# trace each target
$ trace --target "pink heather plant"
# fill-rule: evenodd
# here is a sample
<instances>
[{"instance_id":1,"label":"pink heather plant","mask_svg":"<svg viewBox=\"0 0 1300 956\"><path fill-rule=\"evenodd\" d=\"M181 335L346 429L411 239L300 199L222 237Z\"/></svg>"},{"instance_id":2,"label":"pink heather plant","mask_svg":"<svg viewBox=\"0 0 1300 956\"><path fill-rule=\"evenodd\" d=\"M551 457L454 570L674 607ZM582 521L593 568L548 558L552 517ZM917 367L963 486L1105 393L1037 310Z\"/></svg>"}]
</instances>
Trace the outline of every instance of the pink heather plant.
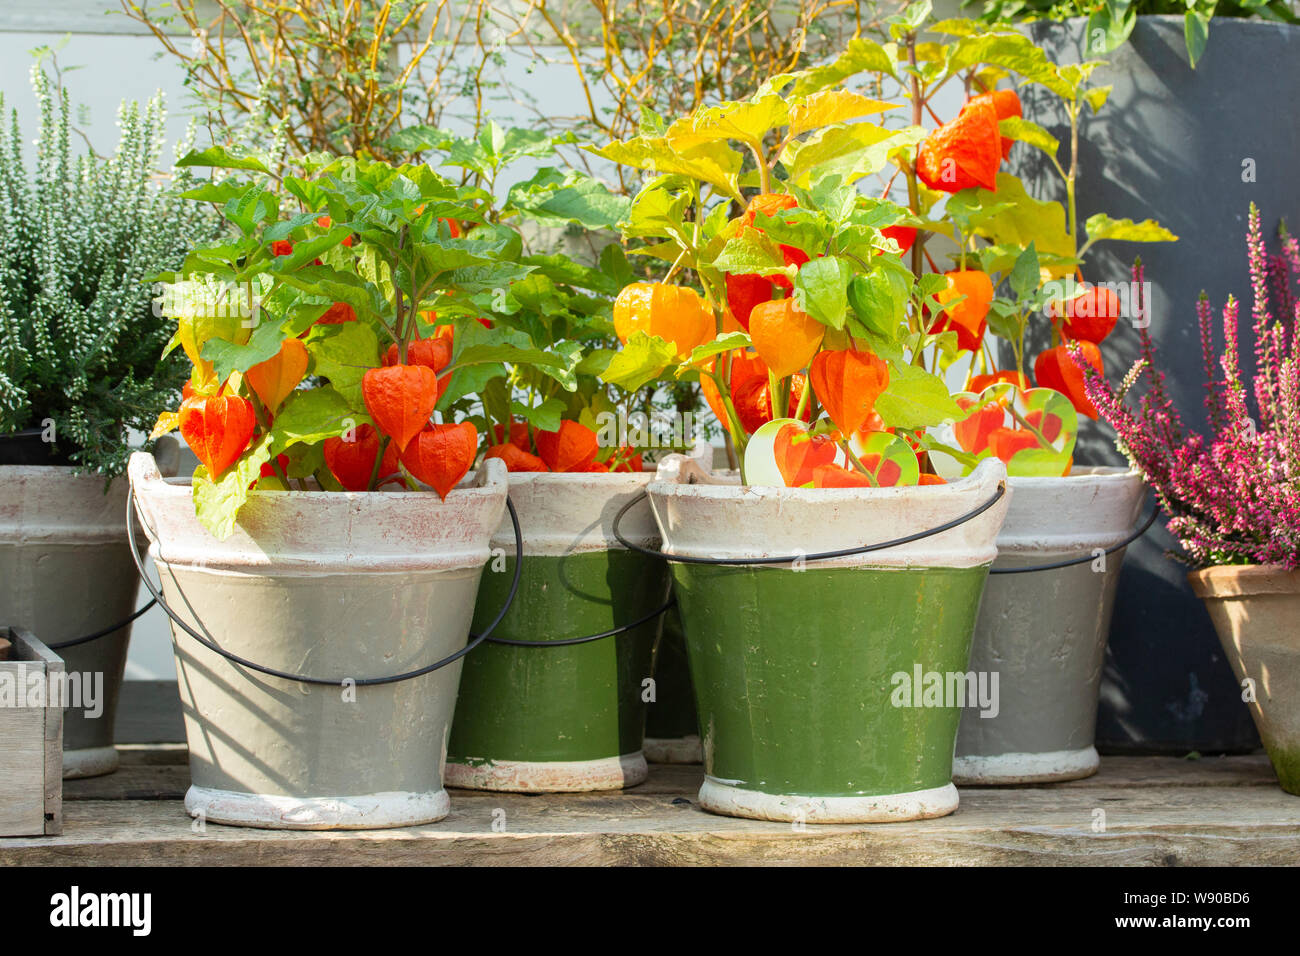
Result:
<instances>
[{"instance_id":1,"label":"pink heather plant","mask_svg":"<svg viewBox=\"0 0 1300 956\"><path fill-rule=\"evenodd\" d=\"M1189 562L1197 568L1221 564L1277 564L1289 569L1300 568L1300 356L1294 331L1300 308L1292 282L1300 272L1300 244L1280 229L1282 254L1269 255L1262 236L1258 208L1250 206L1248 245L1253 304L1255 374L1251 391L1243 382L1238 353L1238 301L1230 296L1222 313L1224 344L1222 356L1215 356L1212 308L1203 292L1197 307L1206 376L1205 403L1212 435L1188 434L1167 393L1163 373L1156 367L1153 344L1146 329L1140 329L1142 356L1115 390L1073 349L1076 363L1084 369L1087 396L1118 433L1117 445L1152 485ZM1147 386L1136 411L1122 403L1126 394L1142 378ZM1137 264L1133 276L1141 288L1142 268Z\"/></svg>"}]
</instances>

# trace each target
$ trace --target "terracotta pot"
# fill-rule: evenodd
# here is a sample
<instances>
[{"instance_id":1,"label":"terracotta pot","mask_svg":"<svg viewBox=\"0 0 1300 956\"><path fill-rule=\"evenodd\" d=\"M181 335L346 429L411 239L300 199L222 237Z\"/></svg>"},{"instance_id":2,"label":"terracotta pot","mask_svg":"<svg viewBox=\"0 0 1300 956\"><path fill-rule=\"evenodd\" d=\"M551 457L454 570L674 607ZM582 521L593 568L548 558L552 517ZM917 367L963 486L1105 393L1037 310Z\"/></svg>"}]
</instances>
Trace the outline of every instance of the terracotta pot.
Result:
<instances>
[{"instance_id":1,"label":"terracotta pot","mask_svg":"<svg viewBox=\"0 0 1300 956\"><path fill-rule=\"evenodd\" d=\"M1206 605L1234 673L1284 791L1300 796L1300 573L1272 565L1214 566L1188 574L1189 584Z\"/></svg>"}]
</instances>

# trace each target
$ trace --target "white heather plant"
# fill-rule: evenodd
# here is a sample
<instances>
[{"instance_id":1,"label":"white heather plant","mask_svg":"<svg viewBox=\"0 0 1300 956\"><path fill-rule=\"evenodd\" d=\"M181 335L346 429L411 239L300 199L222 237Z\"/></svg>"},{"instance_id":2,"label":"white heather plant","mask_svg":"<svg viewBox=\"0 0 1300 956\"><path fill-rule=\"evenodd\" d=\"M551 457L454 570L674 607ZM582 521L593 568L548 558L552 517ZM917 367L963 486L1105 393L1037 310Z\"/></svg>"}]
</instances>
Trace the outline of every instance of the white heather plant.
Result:
<instances>
[{"instance_id":1,"label":"white heather plant","mask_svg":"<svg viewBox=\"0 0 1300 956\"><path fill-rule=\"evenodd\" d=\"M219 219L206 207L179 199L178 193L195 184L189 171L160 174L166 113L161 93L143 105L125 101L119 109L120 142L110 158L74 152L70 138L70 102L38 63L32 69L32 85L41 115L33 165L24 166L16 109L8 126L0 119L0 436L53 421L56 449L78 466L108 475L120 474L127 461L129 428L147 433L161 410L174 407L189 369L181 356L159 360L172 333L172 323L155 313L151 277L179 266L190 246L216 236ZM187 141L178 146L178 156L190 147ZM0 94L0 117L6 104Z\"/></svg>"}]
</instances>

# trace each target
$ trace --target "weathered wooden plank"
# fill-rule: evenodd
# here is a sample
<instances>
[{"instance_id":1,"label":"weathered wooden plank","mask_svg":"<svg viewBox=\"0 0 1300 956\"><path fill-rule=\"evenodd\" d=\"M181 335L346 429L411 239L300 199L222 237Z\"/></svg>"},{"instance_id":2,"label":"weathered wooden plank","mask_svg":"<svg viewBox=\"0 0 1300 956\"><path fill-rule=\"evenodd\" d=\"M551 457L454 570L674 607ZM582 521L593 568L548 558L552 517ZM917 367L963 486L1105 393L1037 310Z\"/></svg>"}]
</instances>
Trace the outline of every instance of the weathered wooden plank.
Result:
<instances>
[{"instance_id":1,"label":"weathered wooden plank","mask_svg":"<svg viewBox=\"0 0 1300 956\"><path fill-rule=\"evenodd\" d=\"M400 830L333 833L253 830L212 825L195 827L179 800L189 782L184 748L123 747L123 768L109 777L67 782L63 837L0 839L0 864L420 865L767 864L987 865L991 864L1300 865L1300 800L1280 790L1264 755L1199 759L1106 757L1096 777L1063 785L1008 788L962 788L960 811L940 820L861 827L803 827L714 816L695 806L702 767L653 765L646 784L625 792L536 796L455 790L450 817L435 825Z\"/></svg>"},{"instance_id":2,"label":"weathered wooden plank","mask_svg":"<svg viewBox=\"0 0 1300 956\"><path fill-rule=\"evenodd\" d=\"M190 784L189 769L183 765L152 765L132 766L128 765L111 774L100 777L64 781L63 797L65 801L110 800L182 800Z\"/></svg>"},{"instance_id":3,"label":"weathered wooden plank","mask_svg":"<svg viewBox=\"0 0 1300 956\"><path fill-rule=\"evenodd\" d=\"M977 865L981 864L1300 865L1300 800L1272 786L1202 785L1106 788L1067 787L963 790L961 810L940 820L861 827L803 827L715 816L698 810L691 795L640 788L623 793L533 796L456 791L450 816L439 824L402 830L335 833L246 830L211 824L197 830L177 800L74 801L67 804L63 837L0 840L0 864L368 864L453 865L518 864L880 864Z\"/></svg>"},{"instance_id":4,"label":"weathered wooden plank","mask_svg":"<svg viewBox=\"0 0 1300 956\"><path fill-rule=\"evenodd\" d=\"M1091 778L1066 784L1023 787L1018 789L1124 790L1160 787L1277 787L1276 778L1266 756L1258 755L1187 760L1175 758L1116 757L1103 759L1101 773ZM65 800L128 800L181 799L190 783L184 746L165 747L119 747L123 766L116 773L102 777L65 781L64 796ZM704 773L700 765L652 765L648 781L629 792L644 796L662 794L694 800ZM452 790L453 800L474 794L470 791ZM994 788L963 788L964 794Z\"/></svg>"},{"instance_id":5,"label":"weathered wooden plank","mask_svg":"<svg viewBox=\"0 0 1300 956\"><path fill-rule=\"evenodd\" d=\"M794 827L714 816L663 797L649 798L630 794L553 797L465 797L453 804L453 815L438 825L401 830L323 833L248 830L210 825L197 833L178 803L121 801L69 803L63 838L0 840L0 864L219 864L374 865L593 864L897 864L956 865L997 864L1300 864L1300 800L1259 788L1217 792L1204 788L1164 788L1151 800L1134 799L1122 810L1110 809L1105 832L1093 832L1091 801L1079 791L983 791L966 801L959 813L941 820L862 827ZM492 831L498 808L504 810L505 831Z\"/></svg>"}]
</instances>

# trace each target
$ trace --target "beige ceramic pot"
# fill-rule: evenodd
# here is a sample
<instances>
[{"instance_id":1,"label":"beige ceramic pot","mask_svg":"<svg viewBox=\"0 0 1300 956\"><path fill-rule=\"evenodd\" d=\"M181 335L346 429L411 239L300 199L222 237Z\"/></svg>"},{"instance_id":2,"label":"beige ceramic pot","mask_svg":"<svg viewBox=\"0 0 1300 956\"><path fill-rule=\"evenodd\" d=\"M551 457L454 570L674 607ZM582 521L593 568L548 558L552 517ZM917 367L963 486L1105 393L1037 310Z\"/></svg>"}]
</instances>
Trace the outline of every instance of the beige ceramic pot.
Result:
<instances>
[{"instance_id":1,"label":"beige ceramic pot","mask_svg":"<svg viewBox=\"0 0 1300 956\"><path fill-rule=\"evenodd\" d=\"M1289 793L1300 795L1300 573L1272 565L1215 566L1188 574L1193 591L1204 601L1283 789Z\"/></svg>"}]
</instances>

